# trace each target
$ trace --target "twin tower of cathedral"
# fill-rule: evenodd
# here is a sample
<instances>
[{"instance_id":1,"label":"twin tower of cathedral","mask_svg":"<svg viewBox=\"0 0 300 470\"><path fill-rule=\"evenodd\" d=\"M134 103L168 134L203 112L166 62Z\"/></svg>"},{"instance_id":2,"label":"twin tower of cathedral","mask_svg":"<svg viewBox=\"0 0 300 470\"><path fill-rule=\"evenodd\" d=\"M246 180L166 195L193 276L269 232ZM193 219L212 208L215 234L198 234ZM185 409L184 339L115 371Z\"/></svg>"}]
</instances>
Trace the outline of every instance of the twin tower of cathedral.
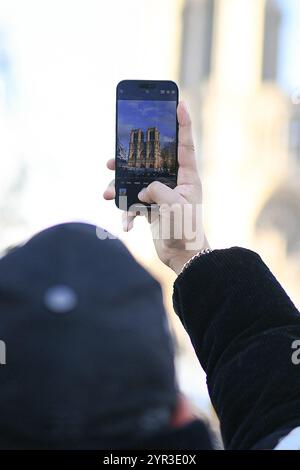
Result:
<instances>
[{"instance_id":1,"label":"twin tower of cathedral","mask_svg":"<svg viewBox=\"0 0 300 470\"><path fill-rule=\"evenodd\" d=\"M157 127L151 127L147 129L146 133L141 129L134 129L130 131L129 149L127 166L130 168L148 168L158 170L166 170L171 174L175 173L176 169L176 140L175 138L162 146L160 140L160 133ZM146 140L144 135L146 134Z\"/></svg>"},{"instance_id":2,"label":"twin tower of cathedral","mask_svg":"<svg viewBox=\"0 0 300 470\"><path fill-rule=\"evenodd\" d=\"M149 127L146 132L146 142L144 136L144 132L140 129L135 129L131 130L130 134L129 149L128 166L138 168L152 168L157 169L161 167L161 157L160 134L156 127Z\"/></svg>"}]
</instances>

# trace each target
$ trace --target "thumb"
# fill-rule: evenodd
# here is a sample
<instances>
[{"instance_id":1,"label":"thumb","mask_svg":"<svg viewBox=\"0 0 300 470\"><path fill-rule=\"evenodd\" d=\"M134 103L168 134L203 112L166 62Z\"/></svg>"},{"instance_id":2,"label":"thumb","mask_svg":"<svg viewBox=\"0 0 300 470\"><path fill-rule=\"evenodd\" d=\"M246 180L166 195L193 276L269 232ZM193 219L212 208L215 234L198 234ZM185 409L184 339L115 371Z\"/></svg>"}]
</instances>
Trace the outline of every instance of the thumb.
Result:
<instances>
[{"instance_id":1,"label":"thumb","mask_svg":"<svg viewBox=\"0 0 300 470\"><path fill-rule=\"evenodd\" d=\"M141 191L138 195L139 200L146 203L151 204L155 203L159 205L166 204L170 204L168 205L174 204L180 202L181 196L169 187L165 185L158 181L154 181Z\"/></svg>"}]
</instances>

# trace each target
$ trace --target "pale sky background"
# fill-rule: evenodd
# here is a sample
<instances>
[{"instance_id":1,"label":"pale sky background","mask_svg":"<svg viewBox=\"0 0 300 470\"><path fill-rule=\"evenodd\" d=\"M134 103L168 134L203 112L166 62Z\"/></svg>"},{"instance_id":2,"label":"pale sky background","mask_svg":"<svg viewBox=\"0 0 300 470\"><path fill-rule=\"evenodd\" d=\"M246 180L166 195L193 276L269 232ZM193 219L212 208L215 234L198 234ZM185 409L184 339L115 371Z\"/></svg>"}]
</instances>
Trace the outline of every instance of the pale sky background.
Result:
<instances>
[{"instance_id":1,"label":"pale sky background","mask_svg":"<svg viewBox=\"0 0 300 470\"><path fill-rule=\"evenodd\" d=\"M300 0L277 0L280 7L284 10L284 14L282 26L280 56L279 69L280 81L285 90L289 93L292 89L300 87L300 64L299 57L300 35Z\"/></svg>"},{"instance_id":2,"label":"pale sky background","mask_svg":"<svg viewBox=\"0 0 300 470\"><path fill-rule=\"evenodd\" d=\"M52 224L73 219L90 221L118 233L121 227L120 214L113 204L102 201L102 193L112 176L105 168L106 160L114 156L115 85L124 78L176 79L174 64L174 32L178 24L178 12L174 7L176 0L108 0L0 0L0 46L7 51L11 64L10 82L7 86L13 87L14 94L9 113L4 108L4 98L0 113L1 133L5 140L0 141L0 198L5 197L5 190L11 183L21 161L26 162L28 179L18 208L28 227L18 231L17 237ZM139 251L139 229L131 234L122 236L133 241ZM0 243L5 245L7 239L2 232ZM149 255L153 255L149 234ZM147 251L143 243L143 252L147 257ZM9 241L14 237L10 232Z\"/></svg>"}]
</instances>

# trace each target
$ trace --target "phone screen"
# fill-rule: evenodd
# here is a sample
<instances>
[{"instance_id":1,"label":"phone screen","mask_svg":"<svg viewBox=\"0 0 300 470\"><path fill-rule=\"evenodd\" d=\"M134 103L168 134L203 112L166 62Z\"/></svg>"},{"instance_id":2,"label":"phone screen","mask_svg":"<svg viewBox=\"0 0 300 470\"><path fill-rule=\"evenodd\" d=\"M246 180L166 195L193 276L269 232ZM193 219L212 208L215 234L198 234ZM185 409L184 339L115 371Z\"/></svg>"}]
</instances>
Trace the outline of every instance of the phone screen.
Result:
<instances>
[{"instance_id":1,"label":"phone screen","mask_svg":"<svg viewBox=\"0 0 300 470\"><path fill-rule=\"evenodd\" d=\"M177 149L178 129L176 112L178 101L178 89L176 83L169 81L139 81L127 80L119 83L117 89L116 152L116 205L122 209L127 210L132 206L141 205L137 195L145 187L154 181L159 181L173 188L176 184L177 178Z\"/></svg>"}]
</instances>

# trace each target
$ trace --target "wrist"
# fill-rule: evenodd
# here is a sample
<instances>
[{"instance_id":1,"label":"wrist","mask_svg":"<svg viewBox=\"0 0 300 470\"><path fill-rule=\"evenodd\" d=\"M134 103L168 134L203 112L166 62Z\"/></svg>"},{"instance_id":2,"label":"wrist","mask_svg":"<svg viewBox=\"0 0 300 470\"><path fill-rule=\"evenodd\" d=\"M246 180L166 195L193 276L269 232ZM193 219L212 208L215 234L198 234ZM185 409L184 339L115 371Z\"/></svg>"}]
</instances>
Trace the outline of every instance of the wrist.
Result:
<instances>
[{"instance_id":1,"label":"wrist","mask_svg":"<svg viewBox=\"0 0 300 470\"><path fill-rule=\"evenodd\" d=\"M187 251L183 253L181 253L176 257L173 258L169 261L168 266L178 275L182 270L185 264L194 256L199 252L197 251Z\"/></svg>"},{"instance_id":2,"label":"wrist","mask_svg":"<svg viewBox=\"0 0 300 470\"><path fill-rule=\"evenodd\" d=\"M184 267L187 262L191 260L194 256L199 254L201 252L206 250L210 250L210 247L208 242L206 238L205 237L205 242L203 246L200 250L184 250L173 256L169 261L168 266L178 275L180 274Z\"/></svg>"}]
</instances>

